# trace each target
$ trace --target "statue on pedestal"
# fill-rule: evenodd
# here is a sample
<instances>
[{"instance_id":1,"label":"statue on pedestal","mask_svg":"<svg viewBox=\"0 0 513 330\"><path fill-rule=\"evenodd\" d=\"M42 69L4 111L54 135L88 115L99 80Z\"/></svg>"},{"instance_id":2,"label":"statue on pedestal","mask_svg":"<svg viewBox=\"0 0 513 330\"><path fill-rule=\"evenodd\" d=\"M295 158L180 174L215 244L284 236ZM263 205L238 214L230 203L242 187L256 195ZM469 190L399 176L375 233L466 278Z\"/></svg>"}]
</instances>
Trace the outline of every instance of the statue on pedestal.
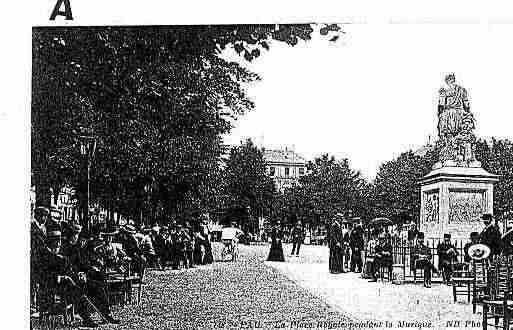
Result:
<instances>
[{"instance_id":1,"label":"statue on pedestal","mask_svg":"<svg viewBox=\"0 0 513 330\"><path fill-rule=\"evenodd\" d=\"M475 158L474 147L476 139L474 134L475 124L473 115L470 110L470 104L466 89L456 84L455 74L449 74L445 76L446 87L439 89L438 118L438 129L440 152L440 160L434 167L450 166L481 167Z\"/></svg>"}]
</instances>

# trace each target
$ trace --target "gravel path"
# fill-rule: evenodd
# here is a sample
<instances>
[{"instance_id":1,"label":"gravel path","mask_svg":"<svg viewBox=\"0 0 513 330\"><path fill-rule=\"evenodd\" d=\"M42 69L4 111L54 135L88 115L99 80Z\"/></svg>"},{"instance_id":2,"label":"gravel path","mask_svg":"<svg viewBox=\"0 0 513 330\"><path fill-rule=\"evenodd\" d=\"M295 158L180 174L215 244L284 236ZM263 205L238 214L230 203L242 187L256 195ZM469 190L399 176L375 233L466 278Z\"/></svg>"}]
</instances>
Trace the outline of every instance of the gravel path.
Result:
<instances>
[{"instance_id":1,"label":"gravel path","mask_svg":"<svg viewBox=\"0 0 513 330\"><path fill-rule=\"evenodd\" d=\"M132 305L114 309L114 315L122 320L122 324L117 326L103 324L100 329L218 329L226 328L233 329L244 328L248 329L271 328L303 329L319 326L319 322L338 323L350 321L321 300L297 285L273 268L263 264L268 251L268 246L241 246L239 259L236 263L226 262L216 262L212 265L189 270L175 271L171 270L163 271L152 270L148 272L140 306ZM217 244L214 248L214 255L219 255L219 247Z\"/></svg>"}]
</instances>

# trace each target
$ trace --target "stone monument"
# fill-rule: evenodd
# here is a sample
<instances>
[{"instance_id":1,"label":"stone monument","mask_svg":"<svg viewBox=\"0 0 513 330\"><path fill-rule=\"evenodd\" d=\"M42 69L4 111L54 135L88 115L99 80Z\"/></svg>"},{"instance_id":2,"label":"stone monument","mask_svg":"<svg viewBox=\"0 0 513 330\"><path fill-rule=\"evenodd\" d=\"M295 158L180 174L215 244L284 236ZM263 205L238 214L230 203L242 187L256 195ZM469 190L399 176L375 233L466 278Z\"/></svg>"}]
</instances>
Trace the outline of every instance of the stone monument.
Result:
<instances>
[{"instance_id":1,"label":"stone monument","mask_svg":"<svg viewBox=\"0 0 513 330\"><path fill-rule=\"evenodd\" d=\"M451 233L454 238L461 239L468 238L471 231L480 231L483 227L480 218L483 213L493 213L493 184L498 181L498 176L490 173L483 169L480 162L476 160L474 150L476 138L474 134L475 122L472 114L466 89L456 84L455 75L449 74L445 77L446 87L439 89L438 116L438 135L437 148L439 152L439 161L433 166L433 170L420 180L421 190L421 201L420 230L425 232L427 238L442 238L444 233Z\"/></svg>"}]
</instances>

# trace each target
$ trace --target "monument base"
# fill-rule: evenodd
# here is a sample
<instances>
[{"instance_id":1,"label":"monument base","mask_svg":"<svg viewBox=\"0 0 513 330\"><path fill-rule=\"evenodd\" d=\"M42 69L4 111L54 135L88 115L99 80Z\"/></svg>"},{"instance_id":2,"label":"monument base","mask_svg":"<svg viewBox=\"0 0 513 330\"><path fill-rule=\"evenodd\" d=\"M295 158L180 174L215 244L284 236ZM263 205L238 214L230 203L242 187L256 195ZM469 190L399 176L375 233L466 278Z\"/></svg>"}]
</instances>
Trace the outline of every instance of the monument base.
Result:
<instances>
[{"instance_id":1,"label":"monument base","mask_svg":"<svg viewBox=\"0 0 513 330\"><path fill-rule=\"evenodd\" d=\"M493 184L498 181L498 176L490 173L480 167L443 166L435 169L421 179L421 209L419 229L424 232L427 238L442 238L444 233L450 233L454 239L467 239L472 231L479 231L483 228L481 217L483 213L493 213Z\"/></svg>"}]
</instances>

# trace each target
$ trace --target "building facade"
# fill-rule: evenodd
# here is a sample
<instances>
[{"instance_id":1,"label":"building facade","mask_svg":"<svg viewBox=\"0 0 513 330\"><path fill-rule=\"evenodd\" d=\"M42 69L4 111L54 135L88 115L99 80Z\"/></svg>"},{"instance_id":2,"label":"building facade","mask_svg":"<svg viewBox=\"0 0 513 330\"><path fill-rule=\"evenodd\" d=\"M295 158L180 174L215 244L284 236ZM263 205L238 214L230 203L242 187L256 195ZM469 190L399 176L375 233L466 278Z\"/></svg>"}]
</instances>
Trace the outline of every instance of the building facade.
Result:
<instances>
[{"instance_id":1,"label":"building facade","mask_svg":"<svg viewBox=\"0 0 513 330\"><path fill-rule=\"evenodd\" d=\"M285 150L281 149L263 149L265 164L266 162L266 170L269 176L273 178L277 189L281 191L298 183L300 177L306 174L307 170L306 166L307 164L305 158L291 150L285 148Z\"/></svg>"}]
</instances>

